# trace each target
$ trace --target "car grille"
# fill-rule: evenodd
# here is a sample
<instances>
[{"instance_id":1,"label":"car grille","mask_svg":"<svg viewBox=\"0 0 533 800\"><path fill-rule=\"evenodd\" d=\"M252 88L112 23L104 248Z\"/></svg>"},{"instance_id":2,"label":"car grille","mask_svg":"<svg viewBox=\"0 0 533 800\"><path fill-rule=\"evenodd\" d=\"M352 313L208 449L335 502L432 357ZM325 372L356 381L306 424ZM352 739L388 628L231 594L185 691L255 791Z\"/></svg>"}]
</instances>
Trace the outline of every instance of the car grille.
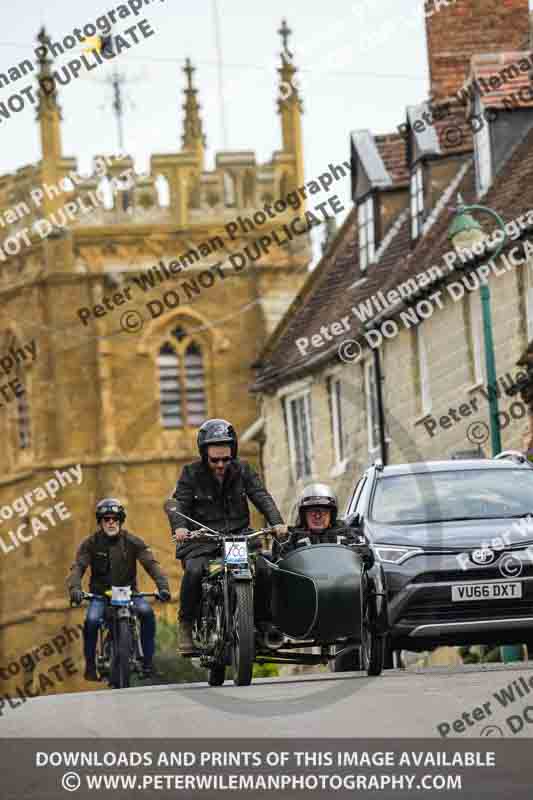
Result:
<instances>
[{"instance_id":1,"label":"car grille","mask_svg":"<svg viewBox=\"0 0 533 800\"><path fill-rule=\"evenodd\" d=\"M407 609L405 614L399 622L407 624L437 623L455 622L475 620L488 620L501 618L533 616L533 604L530 600L523 601L513 600L497 602L491 601L470 601L463 603L444 602L440 600L432 601L426 600L422 603L415 603Z\"/></svg>"},{"instance_id":2,"label":"car grille","mask_svg":"<svg viewBox=\"0 0 533 800\"><path fill-rule=\"evenodd\" d=\"M466 570L446 570L427 572L422 573L412 578L411 583L423 583L456 582L463 583L471 581L484 580L500 580L504 579L497 564L487 567L481 567L477 568L473 565ZM523 568L519 578L533 577L533 565L529 564L523 563Z\"/></svg>"}]
</instances>

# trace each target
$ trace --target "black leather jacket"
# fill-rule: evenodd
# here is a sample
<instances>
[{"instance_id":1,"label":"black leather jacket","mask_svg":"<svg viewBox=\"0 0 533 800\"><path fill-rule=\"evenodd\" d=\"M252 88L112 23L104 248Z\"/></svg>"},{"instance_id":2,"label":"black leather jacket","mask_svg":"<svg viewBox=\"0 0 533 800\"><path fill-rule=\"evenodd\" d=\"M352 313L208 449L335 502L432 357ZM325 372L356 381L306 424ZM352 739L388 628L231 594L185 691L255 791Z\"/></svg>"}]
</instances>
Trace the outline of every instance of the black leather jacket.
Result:
<instances>
[{"instance_id":1,"label":"black leather jacket","mask_svg":"<svg viewBox=\"0 0 533 800\"><path fill-rule=\"evenodd\" d=\"M185 528L192 531L204 526L228 534L250 527L250 519L248 498L266 519L271 526L284 523L273 498L266 490L257 474L247 462L236 459L227 466L222 484L217 481L208 465L199 460L184 467L174 492L164 505L172 529ZM176 557L181 559L213 552L217 546L210 543L190 541L179 544L176 551ZM180 512L198 521L198 526L181 516Z\"/></svg>"},{"instance_id":2,"label":"black leather jacket","mask_svg":"<svg viewBox=\"0 0 533 800\"><path fill-rule=\"evenodd\" d=\"M348 526L339 520L334 527L327 528L319 534L313 533L308 529L300 527L289 527L289 537L283 544L273 543L273 560L285 557L289 552L302 547L324 543L340 544L355 547L362 557L367 569L371 568L374 563L374 555L369 545L368 539L361 533L359 529Z\"/></svg>"}]
</instances>

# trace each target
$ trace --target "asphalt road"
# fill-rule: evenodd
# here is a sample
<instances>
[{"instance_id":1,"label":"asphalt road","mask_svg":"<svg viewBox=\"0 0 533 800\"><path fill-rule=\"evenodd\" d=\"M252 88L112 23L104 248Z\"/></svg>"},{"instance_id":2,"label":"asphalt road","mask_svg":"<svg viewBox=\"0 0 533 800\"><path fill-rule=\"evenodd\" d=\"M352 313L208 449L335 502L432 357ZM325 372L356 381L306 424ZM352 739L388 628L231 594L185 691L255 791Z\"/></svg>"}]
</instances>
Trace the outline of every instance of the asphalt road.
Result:
<instances>
[{"instance_id":1,"label":"asphalt road","mask_svg":"<svg viewBox=\"0 0 533 800\"><path fill-rule=\"evenodd\" d=\"M231 683L213 689L204 684L152 686L120 690L58 695L33 699L14 709L5 709L0 721L0 737L199 737L400 737L440 737L437 726L447 722L450 726L450 735L462 738L493 735L509 738L533 735L533 662L523 664L470 666L386 671L378 678L369 678L363 673L324 674L257 680L249 687L236 687ZM514 697L504 705L495 695L511 685ZM460 720L464 712L468 714L453 732L453 720ZM524 721L524 711L529 705L531 721ZM507 722L510 716L516 717L513 723ZM475 719L472 711L480 708Z\"/></svg>"}]
</instances>

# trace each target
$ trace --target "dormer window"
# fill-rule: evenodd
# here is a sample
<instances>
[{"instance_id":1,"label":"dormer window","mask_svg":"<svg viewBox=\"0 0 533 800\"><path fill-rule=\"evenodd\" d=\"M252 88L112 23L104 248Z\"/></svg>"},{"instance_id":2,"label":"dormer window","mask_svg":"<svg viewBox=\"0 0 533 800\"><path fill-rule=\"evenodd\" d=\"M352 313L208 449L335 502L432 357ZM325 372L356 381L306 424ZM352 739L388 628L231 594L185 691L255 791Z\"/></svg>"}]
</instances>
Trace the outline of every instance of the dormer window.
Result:
<instances>
[{"instance_id":1,"label":"dormer window","mask_svg":"<svg viewBox=\"0 0 533 800\"><path fill-rule=\"evenodd\" d=\"M364 271L369 264L373 263L375 256L375 226L374 199L371 194L358 205L358 228L359 250L359 258L360 270Z\"/></svg>"},{"instance_id":2,"label":"dormer window","mask_svg":"<svg viewBox=\"0 0 533 800\"><path fill-rule=\"evenodd\" d=\"M424 196L423 173L423 166L420 161L415 167L411 175L410 189L411 207L411 229L412 239L415 240L419 237L424 220Z\"/></svg>"}]
</instances>

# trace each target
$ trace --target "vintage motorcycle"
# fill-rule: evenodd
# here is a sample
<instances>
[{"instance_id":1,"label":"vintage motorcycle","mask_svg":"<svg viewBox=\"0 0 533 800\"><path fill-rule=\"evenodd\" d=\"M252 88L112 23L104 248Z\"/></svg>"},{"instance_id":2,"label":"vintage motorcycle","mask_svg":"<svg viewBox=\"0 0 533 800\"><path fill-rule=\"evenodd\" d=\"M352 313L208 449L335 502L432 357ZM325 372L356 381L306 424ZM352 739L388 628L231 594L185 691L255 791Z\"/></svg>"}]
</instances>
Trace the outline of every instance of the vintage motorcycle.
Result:
<instances>
[{"instance_id":1,"label":"vintage motorcycle","mask_svg":"<svg viewBox=\"0 0 533 800\"><path fill-rule=\"evenodd\" d=\"M199 615L193 624L193 642L200 657L200 665L208 669L208 683L212 686L219 686L224 683L227 666L232 666L234 683L239 686L251 684L255 651L254 607L253 592L254 565L249 543L253 538L269 533L271 529L266 528L248 534L241 533L230 536L211 534L203 528L195 534L199 538L204 537L219 544L222 550L221 557L210 561L208 572L202 582L202 592Z\"/></svg>"},{"instance_id":2,"label":"vintage motorcycle","mask_svg":"<svg viewBox=\"0 0 533 800\"><path fill-rule=\"evenodd\" d=\"M143 653L140 632L140 623L133 601L135 597L159 597L158 593L143 593L133 592L130 586L122 587L113 586L103 594L82 593L83 600L100 599L106 603L103 619L98 630L96 650L96 666L100 679L105 678L111 688L128 688L130 684L130 677L133 672L143 674Z\"/></svg>"},{"instance_id":3,"label":"vintage motorcycle","mask_svg":"<svg viewBox=\"0 0 533 800\"><path fill-rule=\"evenodd\" d=\"M193 640L202 665L208 669L208 681L211 686L223 685L227 665L232 665L236 685L250 685L254 663L307 664L342 664L356 651L361 653L363 665L368 675L379 675L383 669L384 639L387 629L386 597L383 572L379 565L368 571L356 547L339 544L319 544L294 550L274 563L267 553L250 553L249 542L253 537L270 533L270 528L231 537L209 536L211 540L218 539L224 550L221 558L209 562L209 572L202 581L202 598L198 617L193 626ZM269 578L271 589L271 621L254 625L254 572L259 561Z\"/></svg>"}]
</instances>

